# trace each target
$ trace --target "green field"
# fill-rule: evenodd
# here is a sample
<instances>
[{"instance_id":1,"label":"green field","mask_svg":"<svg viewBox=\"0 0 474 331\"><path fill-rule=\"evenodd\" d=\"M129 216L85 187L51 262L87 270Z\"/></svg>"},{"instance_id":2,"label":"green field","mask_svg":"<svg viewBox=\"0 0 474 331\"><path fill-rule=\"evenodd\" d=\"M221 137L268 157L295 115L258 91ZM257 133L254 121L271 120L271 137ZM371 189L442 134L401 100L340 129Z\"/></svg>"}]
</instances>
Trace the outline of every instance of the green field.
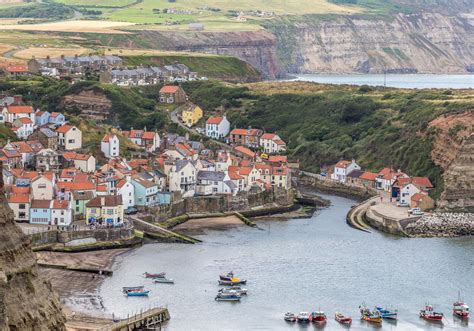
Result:
<instances>
[{"instance_id":1,"label":"green field","mask_svg":"<svg viewBox=\"0 0 474 331\"><path fill-rule=\"evenodd\" d=\"M135 0L99 0L101 1L93 0L57 0L54 2L62 3L67 5L80 6L101 6L120 7L125 6L131 4L135 2Z\"/></svg>"}]
</instances>

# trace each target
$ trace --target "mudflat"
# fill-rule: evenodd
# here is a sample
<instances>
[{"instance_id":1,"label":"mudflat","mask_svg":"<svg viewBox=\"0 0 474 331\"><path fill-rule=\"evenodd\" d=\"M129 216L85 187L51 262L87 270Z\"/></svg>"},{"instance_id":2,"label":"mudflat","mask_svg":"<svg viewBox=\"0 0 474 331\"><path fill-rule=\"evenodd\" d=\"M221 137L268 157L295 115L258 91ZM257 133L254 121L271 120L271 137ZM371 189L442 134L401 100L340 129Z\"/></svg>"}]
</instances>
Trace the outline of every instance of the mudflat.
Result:
<instances>
[{"instance_id":1,"label":"mudflat","mask_svg":"<svg viewBox=\"0 0 474 331\"><path fill-rule=\"evenodd\" d=\"M244 224L238 217L234 215L218 217L192 219L173 228L172 230L174 231L191 232L195 233L207 229L218 229L231 226L235 226L244 225Z\"/></svg>"}]
</instances>

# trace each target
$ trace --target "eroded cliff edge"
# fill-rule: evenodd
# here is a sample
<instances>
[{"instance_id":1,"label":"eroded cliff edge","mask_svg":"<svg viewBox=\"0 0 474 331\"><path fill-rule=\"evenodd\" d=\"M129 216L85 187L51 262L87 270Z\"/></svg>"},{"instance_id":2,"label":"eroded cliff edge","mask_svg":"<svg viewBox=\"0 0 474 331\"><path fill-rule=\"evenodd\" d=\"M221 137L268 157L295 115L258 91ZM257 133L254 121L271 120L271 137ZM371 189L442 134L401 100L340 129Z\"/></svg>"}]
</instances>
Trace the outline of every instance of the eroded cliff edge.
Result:
<instances>
[{"instance_id":1,"label":"eroded cliff edge","mask_svg":"<svg viewBox=\"0 0 474 331\"><path fill-rule=\"evenodd\" d=\"M62 312L58 298L53 291L50 283L39 276L35 257L31 249L30 241L14 223L13 214L6 202L2 176L0 176L0 330L45 330L65 330L65 317Z\"/></svg>"}]
</instances>

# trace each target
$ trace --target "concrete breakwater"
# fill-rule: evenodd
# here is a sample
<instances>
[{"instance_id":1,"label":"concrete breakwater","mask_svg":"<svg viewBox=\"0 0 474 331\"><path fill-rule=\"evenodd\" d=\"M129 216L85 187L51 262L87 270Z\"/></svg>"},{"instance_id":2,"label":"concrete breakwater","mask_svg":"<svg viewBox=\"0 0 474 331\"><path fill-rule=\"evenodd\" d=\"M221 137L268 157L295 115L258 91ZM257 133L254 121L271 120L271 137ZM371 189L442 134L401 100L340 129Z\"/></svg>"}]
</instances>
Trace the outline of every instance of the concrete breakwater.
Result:
<instances>
[{"instance_id":1,"label":"concrete breakwater","mask_svg":"<svg viewBox=\"0 0 474 331\"><path fill-rule=\"evenodd\" d=\"M406 225L404 229L407 234L412 237L455 237L469 235L474 235L474 213L434 213L429 215L425 215L416 221Z\"/></svg>"}]
</instances>

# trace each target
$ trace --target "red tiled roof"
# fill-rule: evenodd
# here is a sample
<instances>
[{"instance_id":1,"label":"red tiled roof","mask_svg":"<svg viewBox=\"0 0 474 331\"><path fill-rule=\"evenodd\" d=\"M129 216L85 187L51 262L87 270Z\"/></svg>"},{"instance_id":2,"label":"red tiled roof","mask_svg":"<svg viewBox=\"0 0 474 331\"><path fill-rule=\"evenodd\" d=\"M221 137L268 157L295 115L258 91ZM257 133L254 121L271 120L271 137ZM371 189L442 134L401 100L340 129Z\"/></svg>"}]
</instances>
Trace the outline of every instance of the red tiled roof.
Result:
<instances>
[{"instance_id":1,"label":"red tiled roof","mask_svg":"<svg viewBox=\"0 0 474 331\"><path fill-rule=\"evenodd\" d=\"M8 198L8 202L11 203L29 203L29 195L25 194L13 194Z\"/></svg>"},{"instance_id":2,"label":"red tiled roof","mask_svg":"<svg viewBox=\"0 0 474 331\"><path fill-rule=\"evenodd\" d=\"M13 73L25 73L29 72L28 67L26 66L20 65L16 65L18 66L8 66L5 68L8 72Z\"/></svg>"},{"instance_id":3,"label":"red tiled roof","mask_svg":"<svg viewBox=\"0 0 474 331\"><path fill-rule=\"evenodd\" d=\"M60 190L64 189L66 191L87 190L95 190L96 187L94 183L90 182L78 182L74 181L72 182L60 182L56 184L58 189Z\"/></svg>"},{"instance_id":4,"label":"red tiled roof","mask_svg":"<svg viewBox=\"0 0 474 331\"><path fill-rule=\"evenodd\" d=\"M61 126L56 129L56 132L59 133L65 133L72 129L74 127L71 125L65 124Z\"/></svg>"},{"instance_id":5,"label":"red tiled roof","mask_svg":"<svg viewBox=\"0 0 474 331\"><path fill-rule=\"evenodd\" d=\"M70 160L76 160L85 161L89 160L90 157L92 157L92 155L85 154L81 154L74 152L64 152L63 155L64 158Z\"/></svg>"},{"instance_id":6,"label":"red tiled roof","mask_svg":"<svg viewBox=\"0 0 474 331\"><path fill-rule=\"evenodd\" d=\"M239 172L239 168L236 166L229 166L228 171L229 178L232 180L240 180L245 178L241 176L240 176L238 172Z\"/></svg>"},{"instance_id":7,"label":"red tiled roof","mask_svg":"<svg viewBox=\"0 0 474 331\"><path fill-rule=\"evenodd\" d=\"M112 140L113 135L111 134L107 134L103 137L102 141L105 142L109 142L110 140L111 138Z\"/></svg>"},{"instance_id":8,"label":"red tiled roof","mask_svg":"<svg viewBox=\"0 0 474 331\"><path fill-rule=\"evenodd\" d=\"M97 192L107 192L107 186L105 185L98 185L96 188Z\"/></svg>"},{"instance_id":9,"label":"red tiled roof","mask_svg":"<svg viewBox=\"0 0 474 331\"><path fill-rule=\"evenodd\" d=\"M268 161L272 163L286 163L287 161L287 156L281 155L270 155Z\"/></svg>"},{"instance_id":10,"label":"red tiled roof","mask_svg":"<svg viewBox=\"0 0 474 331\"><path fill-rule=\"evenodd\" d=\"M351 161L343 160L342 160L338 162L335 167L340 168L347 168L351 163Z\"/></svg>"},{"instance_id":11,"label":"red tiled roof","mask_svg":"<svg viewBox=\"0 0 474 331\"><path fill-rule=\"evenodd\" d=\"M243 129L235 128L237 129L233 129L230 133L230 135L236 135L253 136L258 136L258 135L260 131L259 129Z\"/></svg>"},{"instance_id":12,"label":"red tiled roof","mask_svg":"<svg viewBox=\"0 0 474 331\"><path fill-rule=\"evenodd\" d=\"M253 158L253 156L254 158L256 153L249 149L249 148L242 146L238 146L234 148L234 150L240 153Z\"/></svg>"},{"instance_id":13,"label":"red tiled roof","mask_svg":"<svg viewBox=\"0 0 474 331\"><path fill-rule=\"evenodd\" d=\"M433 186L429 178L425 177L413 177L412 179L412 183L416 185L416 186L420 186L428 188L433 188Z\"/></svg>"},{"instance_id":14,"label":"red tiled roof","mask_svg":"<svg viewBox=\"0 0 474 331\"><path fill-rule=\"evenodd\" d=\"M33 123L30 118L24 117L17 119L19 121L23 124L31 124Z\"/></svg>"},{"instance_id":15,"label":"red tiled roof","mask_svg":"<svg viewBox=\"0 0 474 331\"><path fill-rule=\"evenodd\" d=\"M33 151L29 144L23 141L19 141L15 142L12 142L10 143L15 149L16 150L21 153L32 153Z\"/></svg>"},{"instance_id":16,"label":"red tiled roof","mask_svg":"<svg viewBox=\"0 0 474 331\"><path fill-rule=\"evenodd\" d=\"M277 139L273 141L278 145L286 145L286 144L283 140L279 139Z\"/></svg>"},{"instance_id":17,"label":"red tiled roof","mask_svg":"<svg viewBox=\"0 0 474 331\"><path fill-rule=\"evenodd\" d=\"M22 114L33 113L34 111L32 106L8 106L8 112L12 114Z\"/></svg>"},{"instance_id":18,"label":"red tiled roof","mask_svg":"<svg viewBox=\"0 0 474 331\"><path fill-rule=\"evenodd\" d=\"M153 140L155 136L155 132L144 132L142 136L142 139Z\"/></svg>"},{"instance_id":19,"label":"red tiled roof","mask_svg":"<svg viewBox=\"0 0 474 331\"><path fill-rule=\"evenodd\" d=\"M30 187L24 187L12 186L11 189L11 193L14 194L29 194L30 190Z\"/></svg>"},{"instance_id":20,"label":"red tiled roof","mask_svg":"<svg viewBox=\"0 0 474 331\"><path fill-rule=\"evenodd\" d=\"M261 138L262 139L267 139L271 140L275 138L276 136L276 134L272 133L266 133L262 135Z\"/></svg>"},{"instance_id":21,"label":"red tiled roof","mask_svg":"<svg viewBox=\"0 0 474 331\"><path fill-rule=\"evenodd\" d=\"M62 113L56 112L51 112L50 117L54 117L53 118L58 116Z\"/></svg>"},{"instance_id":22,"label":"red tiled roof","mask_svg":"<svg viewBox=\"0 0 474 331\"><path fill-rule=\"evenodd\" d=\"M110 207L122 205L122 196L120 195L108 195L106 196L98 196L90 200L86 205L86 207L101 207L106 206Z\"/></svg>"},{"instance_id":23,"label":"red tiled roof","mask_svg":"<svg viewBox=\"0 0 474 331\"><path fill-rule=\"evenodd\" d=\"M420 201L424 198L428 196L426 193L415 193L411 198L412 201Z\"/></svg>"},{"instance_id":24,"label":"red tiled roof","mask_svg":"<svg viewBox=\"0 0 474 331\"><path fill-rule=\"evenodd\" d=\"M248 166L250 167L242 167L238 168L239 174L242 175L249 175L253 168L253 167Z\"/></svg>"},{"instance_id":25,"label":"red tiled roof","mask_svg":"<svg viewBox=\"0 0 474 331\"><path fill-rule=\"evenodd\" d=\"M167 85L162 87L159 92L162 93L175 93L181 88L178 86L171 86Z\"/></svg>"},{"instance_id":26,"label":"red tiled roof","mask_svg":"<svg viewBox=\"0 0 474 331\"><path fill-rule=\"evenodd\" d=\"M285 175L287 174L287 170L286 167L273 167L272 170L272 175Z\"/></svg>"},{"instance_id":27,"label":"red tiled roof","mask_svg":"<svg viewBox=\"0 0 474 331\"><path fill-rule=\"evenodd\" d=\"M375 181L375 180L378 175L377 173L368 172L364 172L363 174L359 176L359 179L371 181Z\"/></svg>"},{"instance_id":28,"label":"red tiled roof","mask_svg":"<svg viewBox=\"0 0 474 331\"><path fill-rule=\"evenodd\" d=\"M210 117L206 122L206 124L220 124L222 122L223 118L224 117Z\"/></svg>"},{"instance_id":29,"label":"red tiled roof","mask_svg":"<svg viewBox=\"0 0 474 331\"><path fill-rule=\"evenodd\" d=\"M64 200L53 200L53 204L52 208L55 209L67 209L69 205L69 202Z\"/></svg>"},{"instance_id":30,"label":"red tiled roof","mask_svg":"<svg viewBox=\"0 0 474 331\"><path fill-rule=\"evenodd\" d=\"M386 176L392 173L393 171L393 169L386 167L382 169L378 174L378 175L385 176Z\"/></svg>"}]
</instances>

